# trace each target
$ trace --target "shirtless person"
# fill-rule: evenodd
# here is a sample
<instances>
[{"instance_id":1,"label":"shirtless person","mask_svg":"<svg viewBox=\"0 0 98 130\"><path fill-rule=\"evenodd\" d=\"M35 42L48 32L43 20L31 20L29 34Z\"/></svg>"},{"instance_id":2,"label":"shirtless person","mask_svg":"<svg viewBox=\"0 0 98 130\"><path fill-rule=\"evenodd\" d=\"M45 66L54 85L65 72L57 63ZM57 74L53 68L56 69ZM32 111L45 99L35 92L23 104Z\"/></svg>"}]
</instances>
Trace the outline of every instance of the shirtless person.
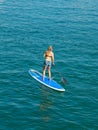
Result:
<instances>
[{"instance_id":1,"label":"shirtless person","mask_svg":"<svg viewBox=\"0 0 98 130\"><path fill-rule=\"evenodd\" d=\"M50 81L51 79L51 64L55 65L54 64L54 53L52 51L52 46L49 46L47 50L46 52L45 50L44 56L45 58L43 70L43 75L42 80L44 80L45 75L47 67L48 69L48 74Z\"/></svg>"}]
</instances>

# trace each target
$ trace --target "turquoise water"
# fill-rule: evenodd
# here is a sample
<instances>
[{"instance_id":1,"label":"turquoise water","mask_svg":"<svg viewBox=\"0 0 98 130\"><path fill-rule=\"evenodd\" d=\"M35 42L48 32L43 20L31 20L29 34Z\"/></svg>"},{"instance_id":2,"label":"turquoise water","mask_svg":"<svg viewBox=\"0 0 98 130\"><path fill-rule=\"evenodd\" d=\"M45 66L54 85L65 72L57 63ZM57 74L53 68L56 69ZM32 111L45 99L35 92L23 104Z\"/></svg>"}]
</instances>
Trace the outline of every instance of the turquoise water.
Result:
<instances>
[{"instance_id":1,"label":"turquoise water","mask_svg":"<svg viewBox=\"0 0 98 130\"><path fill-rule=\"evenodd\" d=\"M98 0L51 0L46 1L36 0L22 0L18 1L14 0L0 0L0 130L98 130L98 63ZM41 84L36 81L29 75L28 71L30 68L38 70L40 72L42 72L43 60L43 53L49 45L53 45L53 49L55 56L55 65L52 69L52 77L66 89L66 91L61 93L58 92L41 85ZM61 80L62 76L67 80L67 84L64 84Z\"/></svg>"}]
</instances>

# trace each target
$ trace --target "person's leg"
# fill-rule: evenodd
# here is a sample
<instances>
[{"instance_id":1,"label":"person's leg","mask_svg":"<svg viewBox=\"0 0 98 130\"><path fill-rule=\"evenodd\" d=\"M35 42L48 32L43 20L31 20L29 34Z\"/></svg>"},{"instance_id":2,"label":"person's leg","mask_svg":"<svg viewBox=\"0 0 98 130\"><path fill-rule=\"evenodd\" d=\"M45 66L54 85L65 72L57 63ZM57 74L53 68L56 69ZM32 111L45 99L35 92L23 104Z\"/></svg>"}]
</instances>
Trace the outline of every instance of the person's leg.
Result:
<instances>
[{"instance_id":1,"label":"person's leg","mask_svg":"<svg viewBox=\"0 0 98 130\"><path fill-rule=\"evenodd\" d=\"M43 71L42 81L43 80L44 80L45 75L46 71L46 68L48 67L44 66Z\"/></svg>"},{"instance_id":2,"label":"person's leg","mask_svg":"<svg viewBox=\"0 0 98 130\"><path fill-rule=\"evenodd\" d=\"M50 81L51 79L51 68L52 67L48 66L48 74Z\"/></svg>"}]
</instances>

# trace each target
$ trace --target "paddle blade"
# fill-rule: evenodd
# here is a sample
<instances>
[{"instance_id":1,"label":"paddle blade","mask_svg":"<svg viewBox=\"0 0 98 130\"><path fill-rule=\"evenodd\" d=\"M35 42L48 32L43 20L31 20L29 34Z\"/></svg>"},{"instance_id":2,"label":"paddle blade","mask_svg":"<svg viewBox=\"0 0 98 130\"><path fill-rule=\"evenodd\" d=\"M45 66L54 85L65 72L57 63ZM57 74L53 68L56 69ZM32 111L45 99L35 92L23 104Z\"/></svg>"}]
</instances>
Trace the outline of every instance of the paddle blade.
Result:
<instances>
[{"instance_id":1,"label":"paddle blade","mask_svg":"<svg viewBox=\"0 0 98 130\"><path fill-rule=\"evenodd\" d=\"M67 83L66 79L63 77L62 76L62 81L65 85Z\"/></svg>"}]
</instances>

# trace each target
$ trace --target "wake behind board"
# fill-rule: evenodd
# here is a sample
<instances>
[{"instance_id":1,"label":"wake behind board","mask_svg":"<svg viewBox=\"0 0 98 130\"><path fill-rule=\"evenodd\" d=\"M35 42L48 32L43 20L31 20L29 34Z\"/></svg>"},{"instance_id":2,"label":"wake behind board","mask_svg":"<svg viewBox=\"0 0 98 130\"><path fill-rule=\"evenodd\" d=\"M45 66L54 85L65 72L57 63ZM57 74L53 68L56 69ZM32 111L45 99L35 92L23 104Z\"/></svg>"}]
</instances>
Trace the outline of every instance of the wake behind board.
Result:
<instances>
[{"instance_id":1,"label":"wake behind board","mask_svg":"<svg viewBox=\"0 0 98 130\"><path fill-rule=\"evenodd\" d=\"M64 91L66 90L59 84L55 81L53 80L48 80L50 79L46 76L45 76L43 81L42 79L42 74L35 70L31 69L30 68L29 73L35 80L36 80L42 84L52 89L63 92Z\"/></svg>"}]
</instances>

